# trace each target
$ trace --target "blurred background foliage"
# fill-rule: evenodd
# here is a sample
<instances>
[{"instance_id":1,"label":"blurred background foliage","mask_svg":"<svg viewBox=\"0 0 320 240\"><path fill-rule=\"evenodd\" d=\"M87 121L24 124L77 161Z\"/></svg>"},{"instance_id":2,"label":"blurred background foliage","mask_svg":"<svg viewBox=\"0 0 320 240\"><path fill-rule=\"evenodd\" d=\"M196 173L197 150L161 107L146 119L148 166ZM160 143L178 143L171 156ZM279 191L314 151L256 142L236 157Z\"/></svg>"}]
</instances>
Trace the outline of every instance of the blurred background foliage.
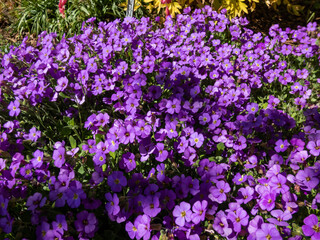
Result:
<instances>
[{"instance_id":1,"label":"blurred background foliage","mask_svg":"<svg viewBox=\"0 0 320 240\"><path fill-rule=\"evenodd\" d=\"M17 45L24 36L28 35L30 41L43 31L52 32L56 32L60 38L64 34L69 37L80 32L81 28L82 22L92 17L96 17L97 21L111 21L117 18L124 18L127 4L127 0L68 0L65 6L65 17L62 16L58 9L59 0L0 0L0 51L7 52L10 45ZM173 17L182 12L184 8L190 7L191 9L200 8L206 5L210 5L213 9L218 11L224 8L228 10L230 18L237 16L246 16L254 27L261 26L255 30L263 32L263 28L267 29L273 24L284 22L288 27L294 25L305 25L309 22L315 21L319 22L320 18L320 0L135 0L135 9L134 16L140 18L143 16L155 17L159 15L163 21L166 15L166 9L169 9L170 13Z\"/></svg>"}]
</instances>

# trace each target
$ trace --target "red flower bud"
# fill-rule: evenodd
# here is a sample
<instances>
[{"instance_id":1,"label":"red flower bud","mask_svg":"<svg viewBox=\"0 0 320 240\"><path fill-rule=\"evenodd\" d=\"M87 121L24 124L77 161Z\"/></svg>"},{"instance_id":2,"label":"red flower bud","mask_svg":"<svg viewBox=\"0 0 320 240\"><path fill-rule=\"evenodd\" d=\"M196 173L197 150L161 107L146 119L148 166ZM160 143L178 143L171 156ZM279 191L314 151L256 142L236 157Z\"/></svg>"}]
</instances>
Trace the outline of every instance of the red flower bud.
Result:
<instances>
[{"instance_id":1,"label":"red flower bud","mask_svg":"<svg viewBox=\"0 0 320 240\"><path fill-rule=\"evenodd\" d=\"M167 5L166 10L166 17L170 16L170 11Z\"/></svg>"},{"instance_id":2,"label":"red flower bud","mask_svg":"<svg viewBox=\"0 0 320 240\"><path fill-rule=\"evenodd\" d=\"M65 11L64 13L66 2L67 4L67 0L59 0L59 10L63 18L64 16L65 18Z\"/></svg>"}]
</instances>

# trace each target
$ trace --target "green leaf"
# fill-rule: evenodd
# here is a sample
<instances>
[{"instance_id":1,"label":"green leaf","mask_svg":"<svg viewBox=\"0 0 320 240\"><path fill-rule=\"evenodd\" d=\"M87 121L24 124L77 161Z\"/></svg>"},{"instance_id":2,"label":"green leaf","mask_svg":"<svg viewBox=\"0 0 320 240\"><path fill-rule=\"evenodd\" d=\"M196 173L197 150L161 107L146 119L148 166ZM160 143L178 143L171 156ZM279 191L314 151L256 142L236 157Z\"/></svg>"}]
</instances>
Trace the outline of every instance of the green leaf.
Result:
<instances>
[{"instance_id":1,"label":"green leaf","mask_svg":"<svg viewBox=\"0 0 320 240\"><path fill-rule=\"evenodd\" d=\"M115 152L109 152L109 154L114 160L115 158Z\"/></svg>"},{"instance_id":2,"label":"green leaf","mask_svg":"<svg viewBox=\"0 0 320 240\"><path fill-rule=\"evenodd\" d=\"M62 92L60 92L59 95L64 98L71 98Z\"/></svg>"},{"instance_id":3,"label":"green leaf","mask_svg":"<svg viewBox=\"0 0 320 240\"><path fill-rule=\"evenodd\" d=\"M75 123L73 117L69 122L68 120L68 125L71 126L75 126Z\"/></svg>"},{"instance_id":4,"label":"green leaf","mask_svg":"<svg viewBox=\"0 0 320 240\"><path fill-rule=\"evenodd\" d=\"M78 169L78 173L82 175L83 174L85 173L84 167L82 166Z\"/></svg>"},{"instance_id":5,"label":"green leaf","mask_svg":"<svg viewBox=\"0 0 320 240\"><path fill-rule=\"evenodd\" d=\"M266 109L268 107L268 103L267 102L263 104L262 107L264 109Z\"/></svg>"},{"instance_id":6,"label":"green leaf","mask_svg":"<svg viewBox=\"0 0 320 240\"><path fill-rule=\"evenodd\" d=\"M225 149L225 147L224 143L220 142L221 143L217 144L217 148L220 152L221 151Z\"/></svg>"},{"instance_id":7,"label":"green leaf","mask_svg":"<svg viewBox=\"0 0 320 240\"><path fill-rule=\"evenodd\" d=\"M71 130L68 126L64 126L61 130L60 133L65 136L70 135L71 134Z\"/></svg>"},{"instance_id":8,"label":"green leaf","mask_svg":"<svg viewBox=\"0 0 320 240\"><path fill-rule=\"evenodd\" d=\"M77 146L76 140L71 136L69 136L69 140L72 148L76 148Z\"/></svg>"},{"instance_id":9,"label":"green leaf","mask_svg":"<svg viewBox=\"0 0 320 240\"><path fill-rule=\"evenodd\" d=\"M80 7L80 8L82 11L88 15L90 15L90 14L87 9L83 6Z\"/></svg>"},{"instance_id":10,"label":"green leaf","mask_svg":"<svg viewBox=\"0 0 320 240\"><path fill-rule=\"evenodd\" d=\"M303 235L301 227L300 228L297 224L293 223L292 226L293 230L292 235L295 236L302 236Z\"/></svg>"},{"instance_id":11,"label":"green leaf","mask_svg":"<svg viewBox=\"0 0 320 240\"><path fill-rule=\"evenodd\" d=\"M105 171L107 167L107 165L105 164L103 164L102 167L103 172L105 172Z\"/></svg>"},{"instance_id":12,"label":"green leaf","mask_svg":"<svg viewBox=\"0 0 320 240\"><path fill-rule=\"evenodd\" d=\"M96 144L98 144L101 140L102 142L103 136L104 135L99 134L95 134L95 136Z\"/></svg>"},{"instance_id":13,"label":"green leaf","mask_svg":"<svg viewBox=\"0 0 320 240\"><path fill-rule=\"evenodd\" d=\"M160 234L159 240L167 240L168 238L167 239L167 235L166 231L162 230L161 229Z\"/></svg>"}]
</instances>

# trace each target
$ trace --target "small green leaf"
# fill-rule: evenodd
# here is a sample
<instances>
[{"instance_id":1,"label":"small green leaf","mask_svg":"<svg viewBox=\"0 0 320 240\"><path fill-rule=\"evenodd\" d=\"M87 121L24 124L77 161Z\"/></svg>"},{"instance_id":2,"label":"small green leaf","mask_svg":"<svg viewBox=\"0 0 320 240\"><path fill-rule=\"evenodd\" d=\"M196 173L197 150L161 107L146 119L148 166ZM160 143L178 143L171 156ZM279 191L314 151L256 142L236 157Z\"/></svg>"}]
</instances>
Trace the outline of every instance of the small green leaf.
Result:
<instances>
[{"instance_id":1,"label":"small green leaf","mask_svg":"<svg viewBox=\"0 0 320 240\"><path fill-rule=\"evenodd\" d=\"M292 226L293 230L292 235L295 236L302 236L303 235L301 227L300 228L297 224L293 223Z\"/></svg>"},{"instance_id":2,"label":"small green leaf","mask_svg":"<svg viewBox=\"0 0 320 240\"><path fill-rule=\"evenodd\" d=\"M164 230L162 230L161 229L160 234L159 240L167 240L168 239L167 234L168 233Z\"/></svg>"},{"instance_id":3,"label":"small green leaf","mask_svg":"<svg viewBox=\"0 0 320 240\"><path fill-rule=\"evenodd\" d=\"M71 98L62 92L60 92L59 95L63 98Z\"/></svg>"},{"instance_id":4,"label":"small green leaf","mask_svg":"<svg viewBox=\"0 0 320 240\"><path fill-rule=\"evenodd\" d=\"M107 167L107 165L105 164L103 164L102 167L103 172L105 172L105 171Z\"/></svg>"},{"instance_id":5,"label":"small green leaf","mask_svg":"<svg viewBox=\"0 0 320 240\"><path fill-rule=\"evenodd\" d=\"M220 142L221 143L217 144L217 149L220 151L225 149L225 147L224 143Z\"/></svg>"},{"instance_id":6,"label":"small green leaf","mask_svg":"<svg viewBox=\"0 0 320 240\"><path fill-rule=\"evenodd\" d=\"M83 175L85 171L83 166L82 166L78 169L78 173L82 175L82 173Z\"/></svg>"},{"instance_id":7,"label":"small green leaf","mask_svg":"<svg viewBox=\"0 0 320 240\"><path fill-rule=\"evenodd\" d=\"M75 139L71 136L69 136L69 138L70 144L72 148L76 148L77 144Z\"/></svg>"},{"instance_id":8,"label":"small green leaf","mask_svg":"<svg viewBox=\"0 0 320 240\"><path fill-rule=\"evenodd\" d=\"M67 136L71 134L71 130L68 126L64 126L60 131L60 135L61 134L65 136Z\"/></svg>"},{"instance_id":9,"label":"small green leaf","mask_svg":"<svg viewBox=\"0 0 320 240\"><path fill-rule=\"evenodd\" d=\"M264 109L266 109L268 107L268 103L267 102L263 104L262 107Z\"/></svg>"},{"instance_id":10,"label":"small green leaf","mask_svg":"<svg viewBox=\"0 0 320 240\"><path fill-rule=\"evenodd\" d=\"M109 152L109 154L114 160L115 158L115 152Z\"/></svg>"},{"instance_id":11,"label":"small green leaf","mask_svg":"<svg viewBox=\"0 0 320 240\"><path fill-rule=\"evenodd\" d=\"M95 136L96 144L98 144L101 140L102 142L103 136L104 135L99 134L95 134Z\"/></svg>"},{"instance_id":12,"label":"small green leaf","mask_svg":"<svg viewBox=\"0 0 320 240\"><path fill-rule=\"evenodd\" d=\"M74 126L75 124L74 119L70 119L72 120L68 121L68 125L70 126Z\"/></svg>"}]
</instances>

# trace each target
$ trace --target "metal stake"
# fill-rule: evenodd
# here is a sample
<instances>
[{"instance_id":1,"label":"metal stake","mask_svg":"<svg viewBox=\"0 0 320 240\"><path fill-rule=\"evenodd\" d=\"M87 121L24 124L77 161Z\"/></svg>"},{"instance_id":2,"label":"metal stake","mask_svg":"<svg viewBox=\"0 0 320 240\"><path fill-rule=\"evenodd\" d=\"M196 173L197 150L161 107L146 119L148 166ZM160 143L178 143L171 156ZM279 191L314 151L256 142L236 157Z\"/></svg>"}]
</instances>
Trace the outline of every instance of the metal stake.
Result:
<instances>
[{"instance_id":1,"label":"metal stake","mask_svg":"<svg viewBox=\"0 0 320 240\"><path fill-rule=\"evenodd\" d=\"M133 17L134 8L135 4L135 0L128 0L126 15L126 17Z\"/></svg>"}]
</instances>

